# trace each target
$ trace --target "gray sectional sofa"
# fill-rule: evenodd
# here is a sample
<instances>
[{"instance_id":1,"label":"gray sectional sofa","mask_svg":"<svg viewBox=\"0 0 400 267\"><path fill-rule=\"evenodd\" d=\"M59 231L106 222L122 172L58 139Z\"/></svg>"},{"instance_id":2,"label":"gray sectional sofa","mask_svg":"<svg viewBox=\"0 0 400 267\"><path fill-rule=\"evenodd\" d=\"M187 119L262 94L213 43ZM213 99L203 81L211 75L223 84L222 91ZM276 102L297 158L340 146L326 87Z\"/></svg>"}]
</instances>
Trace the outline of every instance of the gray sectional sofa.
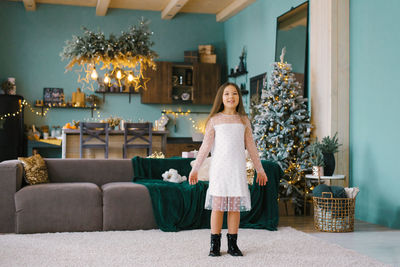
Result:
<instances>
[{"instance_id":1,"label":"gray sectional sofa","mask_svg":"<svg viewBox=\"0 0 400 267\"><path fill-rule=\"evenodd\" d=\"M79 231L124 230L153 229L157 228L153 213L149 192L145 186L132 183L133 172L131 160L127 159L110 159L106 160L98 159L45 159L48 170L50 183L34 185L23 185L23 165L17 160L4 161L0 163L0 233L33 233Z\"/></svg>"}]
</instances>

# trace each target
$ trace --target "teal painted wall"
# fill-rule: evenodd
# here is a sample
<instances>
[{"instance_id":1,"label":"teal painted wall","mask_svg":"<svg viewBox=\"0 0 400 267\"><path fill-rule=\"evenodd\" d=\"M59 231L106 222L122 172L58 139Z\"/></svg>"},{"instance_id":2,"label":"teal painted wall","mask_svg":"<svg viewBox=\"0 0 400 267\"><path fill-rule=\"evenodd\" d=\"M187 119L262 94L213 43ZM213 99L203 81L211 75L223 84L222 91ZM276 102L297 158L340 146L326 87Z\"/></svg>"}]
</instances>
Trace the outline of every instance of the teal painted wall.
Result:
<instances>
[{"instance_id":1,"label":"teal painted wall","mask_svg":"<svg viewBox=\"0 0 400 267\"><path fill-rule=\"evenodd\" d=\"M271 69L271 65L274 61L275 57L276 23L277 17L288 11L293 7L295 7L305 2L304 0L258 0L224 23L224 29L225 39L227 50L227 64L229 69L234 67L239 64L239 57L244 46L247 48L247 68L248 72L247 81L247 89L250 89L249 78L267 72L268 80ZM237 77L236 83L240 84L246 82L246 76ZM244 98L245 104L249 105L249 96Z\"/></svg>"},{"instance_id":2,"label":"teal painted wall","mask_svg":"<svg viewBox=\"0 0 400 267\"><path fill-rule=\"evenodd\" d=\"M370 222L384 225L395 228L400 228L400 187L399 156L400 146L398 141L400 129L398 102L400 98L400 87L397 80L400 60L399 44L400 40L400 34L396 18L400 9L400 2L396 0L377 1L371 0L351 0L350 5L350 176L351 186L358 186L360 191L356 204L356 218Z\"/></svg>"},{"instance_id":3,"label":"teal painted wall","mask_svg":"<svg viewBox=\"0 0 400 267\"><path fill-rule=\"evenodd\" d=\"M66 96L70 98L73 91L80 86L77 82L78 75L74 72L64 73L67 62L60 59L59 55L68 39L81 34L81 25L96 31L101 29L107 36L111 33L119 35L121 31L127 31L130 25L136 25L141 16L151 20L150 29L155 33L152 40L156 43L153 48L159 55L159 60L183 62L185 50L197 50L198 44L211 44L215 46L218 57L218 62L224 66L226 61L225 54L224 28L223 23L216 23L215 15L193 14L180 14L172 20L162 20L159 12L112 9L108 11L107 16L99 17L95 15L95 8L56 5L38 4L36 12L26 12L22 2L16 2L0 1L0 81L10 77L16 77L17 93L24 96L30 103L42 98L43 87L62 87ZM112 115L134 120L142 119L152 121L158 119L161 115L160 111L165 108L175 110L180 107L184 110L201 111L210 111L210 106L147 105L141 104L139 95L134 95L130 105L127 95L106 95L106 102L99 111L102 118L106 118ZM26 124L46 125L62 125L73 120L90 120L90 111L55 109L49 111L48 116L43 118L34 115L29 111L25 111L25 120ZM170 121L169 126L170 136L191 136L191 122L186 118L177 118L177 131ZM206 115L193 114L192 119L201 120L205 119Z\"/></svg>"}]
</instances>

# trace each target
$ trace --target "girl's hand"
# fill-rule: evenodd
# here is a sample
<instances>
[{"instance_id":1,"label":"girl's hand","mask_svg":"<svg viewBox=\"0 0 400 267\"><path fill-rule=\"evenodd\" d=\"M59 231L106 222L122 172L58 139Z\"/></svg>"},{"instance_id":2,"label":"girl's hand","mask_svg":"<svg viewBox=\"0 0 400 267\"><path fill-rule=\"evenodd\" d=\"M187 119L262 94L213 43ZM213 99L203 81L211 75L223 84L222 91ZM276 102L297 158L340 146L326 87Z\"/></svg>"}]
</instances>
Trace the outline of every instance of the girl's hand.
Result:
<instances>
[{"instance_id":1,"label":"girl's hand","mask_svg":"<svg viewBox=\"0 0 400 267\"><path fill-rule=\"evenodd\" d=\"M195 172L191 172L189 176L189 183L190 185L194 185L197 184L198 180L198 173L197 171Z\"/></svg>"},{"instance_id":2,"label":"girl's hand","mask_svg":"<svg viewBox=\"0 0 400 267\"><path fill-rule=\"evenodd\" d=\"M266 174L265 173L265 172L261 173L257 173L257 177L256 182L261 186L265 186L268 180L268 178Z\"/></svg>"}]
</instances>

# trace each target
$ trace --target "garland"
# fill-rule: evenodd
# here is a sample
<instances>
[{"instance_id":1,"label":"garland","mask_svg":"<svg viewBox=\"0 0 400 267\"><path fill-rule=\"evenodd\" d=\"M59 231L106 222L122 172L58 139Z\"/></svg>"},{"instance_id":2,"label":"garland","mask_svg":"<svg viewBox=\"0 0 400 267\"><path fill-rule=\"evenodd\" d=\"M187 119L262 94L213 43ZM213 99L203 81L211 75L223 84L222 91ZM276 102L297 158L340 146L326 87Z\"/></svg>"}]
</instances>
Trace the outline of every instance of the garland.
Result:
<instances>
[{"instance_id":1,"label":"garland","mask_svg":"<svg viewBox=\"0 0 400 267\"><path fill-rule=\"evenodd\" d=\"M144 68L150 65L154 70L156 66L153 60L158 56L156 52L150 49L155 44L149 39L153 35L148 26L149 22L142 17L138 26L131 26L127 32L122 32L120 37L111 34L107 40L103 32L94 32L83 26L83 36L73 36L71 40L66 40L66 45L60 55L63 60L70 60L66 67L67 70L71 70L75 65L82 66L88 64L92 66L103 64L102 69L111 68L111 64L115 68L134 68L139 65Z\"/></svg>"}]
</instances>

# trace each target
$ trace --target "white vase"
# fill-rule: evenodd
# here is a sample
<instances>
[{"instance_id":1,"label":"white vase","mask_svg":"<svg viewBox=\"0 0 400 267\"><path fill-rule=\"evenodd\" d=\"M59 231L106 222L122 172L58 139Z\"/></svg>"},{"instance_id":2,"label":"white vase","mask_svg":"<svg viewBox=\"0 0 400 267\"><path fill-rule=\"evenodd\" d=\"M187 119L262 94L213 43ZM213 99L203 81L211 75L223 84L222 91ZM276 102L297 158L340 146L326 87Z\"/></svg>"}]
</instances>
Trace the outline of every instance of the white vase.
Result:
<instances>
[{"instance_id":1,"label":"white vase","mask_svg":"<svg viewBox=\"0 0 400 267\"><path fill-rule=\"evenodd\" d=\"M321 166L313 166L312 168L313 176L320 177L320 176L324 176L324 168Z\"/></svg>"}]
</instances>

